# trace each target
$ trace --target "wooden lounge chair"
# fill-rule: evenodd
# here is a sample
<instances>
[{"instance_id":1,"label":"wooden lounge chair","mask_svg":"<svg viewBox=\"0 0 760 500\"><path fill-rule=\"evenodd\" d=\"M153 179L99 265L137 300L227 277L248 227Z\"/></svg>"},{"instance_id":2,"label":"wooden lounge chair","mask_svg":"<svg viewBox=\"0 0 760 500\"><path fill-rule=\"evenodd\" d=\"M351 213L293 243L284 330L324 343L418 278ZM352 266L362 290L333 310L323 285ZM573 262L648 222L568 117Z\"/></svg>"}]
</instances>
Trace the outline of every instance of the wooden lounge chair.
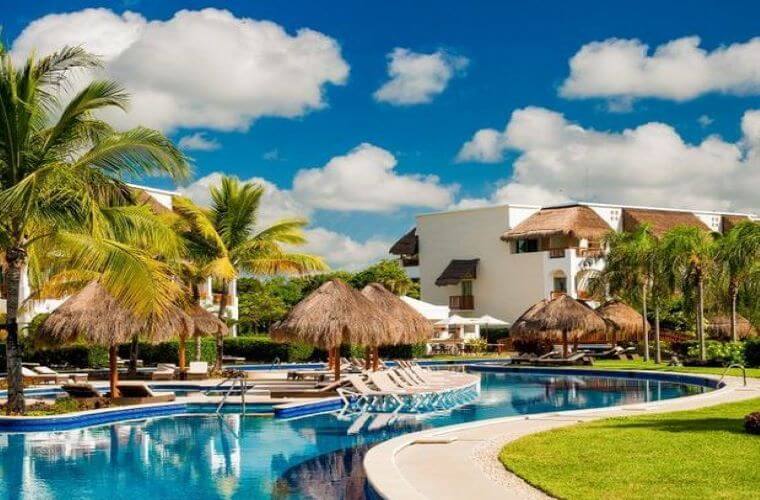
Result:
<instances>
[{"instance_id":1,"label":"wooden lounge chair","mask_svg":"<svg viewBox=\"0 0 760 500\"><path fill-rule=\"evenodd\" d=\"M176 365L170 364L158 364L156 370L152 371L150 376L151 380L158 380L169 381L174 379L177 369Z\"/></svg>"},{"instance_id":2,"label":"wooden lounge chair","mask_svg":"<svg viewBox=\"0 0 760 500\"><path fill-rule=\"evenodd\" d=\"M44 374L36 372L29 368L22 366L22 376L24 383L29 385L50 384L56 384L65 383L68 381L68 377L55 373L51 374Z\"/></svg>"},{"instance_id":3,"label":"wooden lounge chair","mask_svg":"<svg viewBox=\"0 0 760 500\"><path fill-rule=\"evenodd\" d=\"M548 358L537 360L535 364L541 365L564 366L568 365L593 364L593 359L584 352L576 352L565 358Z\"/></svg>"},{"instance_id":4,"label":"wooden lounge chair","mask_svg":"<svg viewBox=\"0 0 760 500\"><path fill-rule=\"evenodd\" d=\"M69 380L73 381L75 383L83 383L87 382L88 378L88 374L84 373L69 373L63 374L56 371L46 366L39 366L32 368L35 372L42 375L55 376L57 377L59 381L62 380L65 382Z\"/></svg>"},{"instance_id":5,"label":"wooden lounge chair","mask_svg":"<svg viewBox=\"0 0 760 500\"><path fill-rule=\"evenodd\" d=\"M209 366L207 362L201 361L197 361L193 362L190 362L188 370L186 373L187 380L203 380L209 377L208 376Z\"/></svg>"},{"instance_id":6,"label":"wooden lounge chair","mask_svg":"<svg viewBox=\"0 0 760 500\"><path fill-rule=\"evenodd\" d=\"M175 393L157 393L150 389L147 385L140 383L121 383L116 386L120 396L111 400L114 405L127 405L148 404L175 401Z\"/></svg>"},{"instance_id":7,"label":"wooden lounge chair","mask_svg":"<svg viewBox=\"0 0 760 500\"><path fill-rule=\"evenodd\" d=\"M61 389L65 391L70 398L81 401L93 402L103 400L103 395L94 387L88 383L75 383L73 384L62 384Z\"/></svg>"}]
</instances>

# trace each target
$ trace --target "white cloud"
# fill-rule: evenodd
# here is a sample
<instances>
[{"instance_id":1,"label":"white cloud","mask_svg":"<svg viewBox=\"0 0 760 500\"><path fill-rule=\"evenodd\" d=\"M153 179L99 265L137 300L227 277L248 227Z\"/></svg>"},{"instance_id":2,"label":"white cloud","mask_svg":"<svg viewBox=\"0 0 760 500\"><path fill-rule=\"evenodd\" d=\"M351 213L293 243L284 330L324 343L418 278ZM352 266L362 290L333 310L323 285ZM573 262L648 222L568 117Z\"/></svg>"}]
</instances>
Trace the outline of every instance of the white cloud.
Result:
<instances>
[{"instance_id":1,"label":"white cloud","mask_svg":"<svg viewBox=\"0 0 760 500\"><path fill-rule=\"evenodd\" d=\"M333 269L339 269L354 270L362 268L379 260L388 257L388 251L393 242L376 238L371 238L363 242L357 241L347 235L335 232L319 227L307 230L306 235L309 243L299 249L304 251L323 256Z\"/></svg>"},{"instance_id":2,"label":"white cloud","mask_svg":"<svg viewBox=\"0 0 760 500\"><path fill-rule=\"evenodd\" d=\"M704 128L710 125L714 122L714 119L707 115L703 114L697 120L700 125Z\"/></svg>"},{"instance_id":3,"label":"white cloud","mask_svg":"<svg viewBox=\"0 0 760 500\"><path fill-rule=\"evenodd\" d=\"M12 52L17 60L34 50L44 55L67 45L81 45L104 58L106 76L114 78L126 86L133 97L129 114L108 115L117 126L127 127L141 124L167 131L182 127L199 127L221 130L244 129L261 116L296 117L325 106L324 87L328 84L344 84L350 67L342 58L339 44L333 39L317 31L302 28L291 35L276 23L236 17L228 11L208 8L198 11L181 10L168 20L149 21L139 14L127 12L121 15L102 8L45 16L29 24L13 43Z\"/></svg>"},{"instance_id":4,"label":"white cloud","mask_svg":"<svg viewBox=\"0 0 760 500\"><path fill-rule=\"evenodd\" d=\"M393 171L397 163L396 158L388 151L373 145L365 143L358 146L345 155L333 157L324 167L300 170L295 176L293 182L293 195L305 204L317 208L342 211L388 212L403 206L442 208L449 204L457 187L441 185L438 176L400 175Z\"/></svg>"},{"instance_id":5,"label":"white cloud","mask_svg":"<svg viewBox=\"0 0 760 500\"><path fill-rule=\"evenodd\" d=\"M652 122L619 132L603 132L582 127L567 120L563 115L543 108L530 107L514 111L505 130L483 129L461 148L460 159L470 161L498 161L507 149L517 151L519 155L513 164L513 177L487 201L513 201L543 203L547 200L576 199L603 202L720 209L757 210L760 206L756 191L760 181L760 111L747 111L742 120L743 138L737 143L729 143L716 136L708 136L700 144L688 144L670 125ZM478 200L465 200L467 204Z\"/></svg>"},{"instance_id":6,"label":"white cloud","mask_svg":"<svg viewBox=\"0 0 760 500\"><path fill-rule=\"evenodd\" d=\"M760 37L708 51L700 47L700 37L692 36L673 40L657 47L651 54L647 45L636 39L610 39L585 45L570 59L570 74L560 88L560 94L565 97L576 98L600 97L623 103L633 98L654 97L679 101L688 100L710 92L741 95L755 95L760 93Z\"/></svg>"},{"instance_id":7,"label":"white cloud","mask_svg":"<svg viewBox=\"0 0 760 500\"><path fill-rule=\"evenodd\" d=\"M197 132L192 134L181 137L178 142L178 147L185 150L208 151L213 151L219 149L221 146L217 140L212 138L208 138L204 132Z\"/></svg>"},{"instance_id":8,"label":"white cloud","mask_svg":"<svg viewBox=\"0 0 760 500\"><path fill-rule=\"evenodd\" d=\"M402 48L395 48L388 56L388 73L390 80L381 86L373 95L377 101L386 102L395 105L410 105L430 102L437 95L443 92L452 78L465 69L469 62L467 58L450 54L442 50L429 54L416 53L408 49Z\"/></svg>"},{"instance_id":9,"label":"white cloud","mask_svg":"<svg viewBox=\"0 0 760 500\"><path fill-rule=\"evenodd\" d=\"M273 149L264 153L261 158L268 161L275 161L280 159L280 155L278 150L277 149Z\"/></svg>"}]
</instances>

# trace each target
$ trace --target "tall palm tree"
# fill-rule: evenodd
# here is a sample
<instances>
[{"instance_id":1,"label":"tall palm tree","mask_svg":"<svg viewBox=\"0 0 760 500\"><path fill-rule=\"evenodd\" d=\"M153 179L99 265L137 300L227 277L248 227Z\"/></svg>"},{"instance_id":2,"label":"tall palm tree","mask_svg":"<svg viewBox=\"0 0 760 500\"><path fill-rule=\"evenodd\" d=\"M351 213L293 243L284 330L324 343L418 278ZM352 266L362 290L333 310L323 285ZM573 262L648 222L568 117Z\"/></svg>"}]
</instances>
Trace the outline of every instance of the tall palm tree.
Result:
<instances>
[{"instance_id":1,"label":"tall palm tree","mask_svg":"<svg viewBox=\"0 0 760 500\"><path fill-rule=\"evenodd\" d=\"M715 256L718 266L718 271L728 281L728 297L730 301L731 337L734 342L738 341L737 326L737 300L741 286L757 273L757 269L760 262L760 223L747 220L738 224L717 241L717 246Z\"/></svg>"},{"instance_id":2,"label":"tall palm tree","mask_svg":"<svg viewBox=\"0 0 760 500\"><path fill-rule=\"evenodd\" d=\"M7 316L8 412L24 412L24 403L17 319L19 307L21 277L36 254L56 252L67 255L78 268L96 271L120 266L124 272L104 274L103 283L115 297L144 315L157 305L165 305L173 299L167 288L155 288L156 295L147 297L139 281L155 279L151 274L161 266L132 252L129 246L107 237L109 223L120 224L123 230L129 227L127 212L114 213L112 222L98 208L130 202L130 192L122 179L148 174L167 174L177 179L188 176L186 158L160 133L142 127L119 133L97 117L95 112L108 108L125 109L129 96L114 82L93 80L64 105L59 98L61 89L70 87L72 71L97 67L99 61L81 48L67 48L43 58L29 57L23 65L15 66L8 52L0 46L0 211L3 215L0 225L0 245L7 297Z\"/></svg>"},{"instance_id":3,"label":"tall palm tree","mask_svg":"<svg viewBox=\"0 0 760 500\"><path fill-rule=\"evenodd\" d=\"M682 290L687 290L692 285L696 292L696 329L700 350L700 357L702 361L706 360L706 354L704 328L704 287L706 279L712 268L716 246L714 236L710 233L697 227L685 226L680 226L669 230L662 238L662 255L665 264L673 275L679 279Z\"/></svg>"},{"instance_id":4,"label":"tall palm tree","mask_svg":"<svg viewBox=\"0 0 760 500\"><path fill-rule=\"evenodd\" d=\"M607 234L602 243L607 249L605 270L602 274L601 281L607 289L605 293L614 293L638 299L641 305L644 337L644 353L645 361L649 361L650 357L649 331L647 317L647 299L655 278L655 267L657 259L657 242L648 225L644 224L631 232L612 232Z\"/></svg>"},{"instance_id":5,"label":"tall palm tree","mask_svg":"<svg viewBox=\"0 0 760 500\"><path fill-rule=\"evenodd\" d=\"M264 193L263 186L253 183L241 183L236 177L224 176L219 185L211 188L212 205L208 212L210 220L224 246L224 254L231 264L237 274L243 272L255 275L272 275L282 273L303 273L326 270L327 266L321 257L288 251L287 246L301 245L307 243L302 229L309 223L301 218L284 219L262 228L259 221L262 197ZM220 279L222 285L219 307L219 318L225 320L229 296L230 278ZM221 335L217 335L216 370L222 368L223 346Z\"/></svg>"}]
</instances>

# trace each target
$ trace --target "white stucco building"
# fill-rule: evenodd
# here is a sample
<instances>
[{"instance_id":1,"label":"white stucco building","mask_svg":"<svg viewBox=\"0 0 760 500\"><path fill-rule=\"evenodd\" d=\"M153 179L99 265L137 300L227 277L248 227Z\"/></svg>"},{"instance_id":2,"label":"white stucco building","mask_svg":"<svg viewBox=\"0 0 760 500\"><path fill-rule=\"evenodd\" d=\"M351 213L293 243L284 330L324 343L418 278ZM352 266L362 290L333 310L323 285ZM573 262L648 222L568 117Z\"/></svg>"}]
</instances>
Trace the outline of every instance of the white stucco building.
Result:
<instances>
[{"instance_id":1,"label":"white stucco building","mask_svg":"<svg viewBox=\"0 0 760 500\"><path fill-rule=\"evenodd\" d=\"M21 283L21 308L19 312L19 323L22 327L33 319L37 314L50 313L65 301L65 297L53 299L49 298L38 300L31 299L32 292L27 275L23 273ZM180 194L177 192L142 186L132 185L137 190L137 198L139 202L150 205L154 211L172 210L172 197ZM207 309L213 312L219 312L219 294L213 294L212 280L208 279L205 285L201 290L201 303ZM227 317L237 321L239 315L236 279L230 283L230 291L227 309ZM0 301L0 313L6 313L6 301L4 297ZM231 335L237 335L237 329L235 325L231 329Z\"/></svg>"},{"instance_id":2,"label":"white stucco building","mask_svg":"<svg viewBox=\"0 0 760 500\"><path fill-rule=\"evenodd\" d=\"M690 225L717 232L724 232L741 220L755 217L751 214L680 210L591 203L574 203L548 207L508 204L417 215L415 227L394 244L390 252L399 257L411 276L419 279L422 298L426 302L448 305L453 313L468 317L490 315L512 323L525 309L539 300L560 292L582 299L587 297L588 277L604 267L604 258L600 243L602 236L609 231L631 230L646 222L659 234L677 225Z\"/></svg>"}]
</instances>

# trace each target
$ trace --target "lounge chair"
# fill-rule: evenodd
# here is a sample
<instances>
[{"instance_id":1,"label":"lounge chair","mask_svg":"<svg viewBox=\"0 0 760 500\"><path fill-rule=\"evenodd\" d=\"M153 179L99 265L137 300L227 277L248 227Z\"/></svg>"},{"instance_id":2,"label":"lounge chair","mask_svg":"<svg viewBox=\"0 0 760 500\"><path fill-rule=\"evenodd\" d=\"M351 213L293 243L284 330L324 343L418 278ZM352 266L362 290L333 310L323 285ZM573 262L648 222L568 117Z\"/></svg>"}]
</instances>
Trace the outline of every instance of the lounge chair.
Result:
<instances>
[{"instance_id":1,"label":"lounge chair","mask_svg":"<svg viewBox=\"0 0 760 500\"><path fill-rule=\"evenodd\" d=\"M147 385L140 383L121 383L116 386L120 396L111 400L114 405L125 405L148 404L175 401L175 393L157 393L150 389Z\"/></svg>"},{"instance_id":2,"label":"lounge chair","mask_svg":"<svg viewBox=\"0 0 760 500\"><path fill-rule=\"evenodd\" d=\"M237 356L225 355L222 359L223 363L232 364L242 364L246 362L246 358Z\"/></svg>"},{"instance_id":3,"label":"lounge chair","mask_svg":"<svg viewBox=\"0 0 760 500\"><path fill-rule=\"evenodd\" d=\"M65 391L70 398L82 401L98 401L103 400L103 396L95 387L88 383L75 383L73 384L62 384L61 389Z\"/></svg>"},{"instance_id":4,"label":"lounge chair","mask_svg":"<svg viewBox=\"0 0 760 500\"><path fill-rule=\"evenodd\" d=\"M364 381L360 375L348 375L345 380L349 385L345 387L340 387L336 390L344 403L345 408L357 404L363 409L370 407L379 406L386 407L388 403L393 404L396 411L403 407L403 401L399 396L400 390L388 391L377 390L371 387Z\"/></svg>"},{"instance_id":5,"label":"lounge chair","mask_svg":"<svg viewBox=\"0 0 760 500\"><path fill-rule=\"evenodd\" d=\"M209 366L207 362L201 361L189 362L189 367L186 373L187 380L203 380L209 377L208 376Z\"/></svg>"},{"instance_id":6,"label":"lounge chair","mask_svg":"<svg viewBox=\"0 0 760 500\"><path fill-rule=\"evenodd\" d=\"M169 381L174 379L177 369L176 365L170 364L158 364L156 369L150 375L151 380L160 380Z\"/></svg>"},{"instance_id":7,"label":"lounge chair","mask_svg":"<svg viewBox=\"0 0 760 500\"><path fill-rule=\"evenodd\" d=\"M68 373L64 374L57 372L46 366L37 366L32 369L37 373L42 375L55 376L60 380L68 381L69 379L75 383L83 383L87 382L88 378L88 374L84 373Z\"/></svg>"},{"instance_id":8,"label":"lounge chair","mask_svg":"<svg viewBox=\"0 0 760 500\"><path fill-rule=\"evenodd\" d=\"M36 372L29 368L22 366L22 378L25 384L33 385L46 384L44 383L60 384L65 383L69 380L68 377L56 373L50 374L44 374Z\"/></svg>"},{"instance_id":9,"label":"lounge chair","mask_svg":"<svg viewBox=\"0 0 760 500\"><path fill-rule=\"evenodd\" d=\"M576 352L565 358L546 358L541 360L537 360L535 364L544 365L552 365L557 366L585 364L593 364L593 359L584 352Z\"/></svg>"}]
</instances>

